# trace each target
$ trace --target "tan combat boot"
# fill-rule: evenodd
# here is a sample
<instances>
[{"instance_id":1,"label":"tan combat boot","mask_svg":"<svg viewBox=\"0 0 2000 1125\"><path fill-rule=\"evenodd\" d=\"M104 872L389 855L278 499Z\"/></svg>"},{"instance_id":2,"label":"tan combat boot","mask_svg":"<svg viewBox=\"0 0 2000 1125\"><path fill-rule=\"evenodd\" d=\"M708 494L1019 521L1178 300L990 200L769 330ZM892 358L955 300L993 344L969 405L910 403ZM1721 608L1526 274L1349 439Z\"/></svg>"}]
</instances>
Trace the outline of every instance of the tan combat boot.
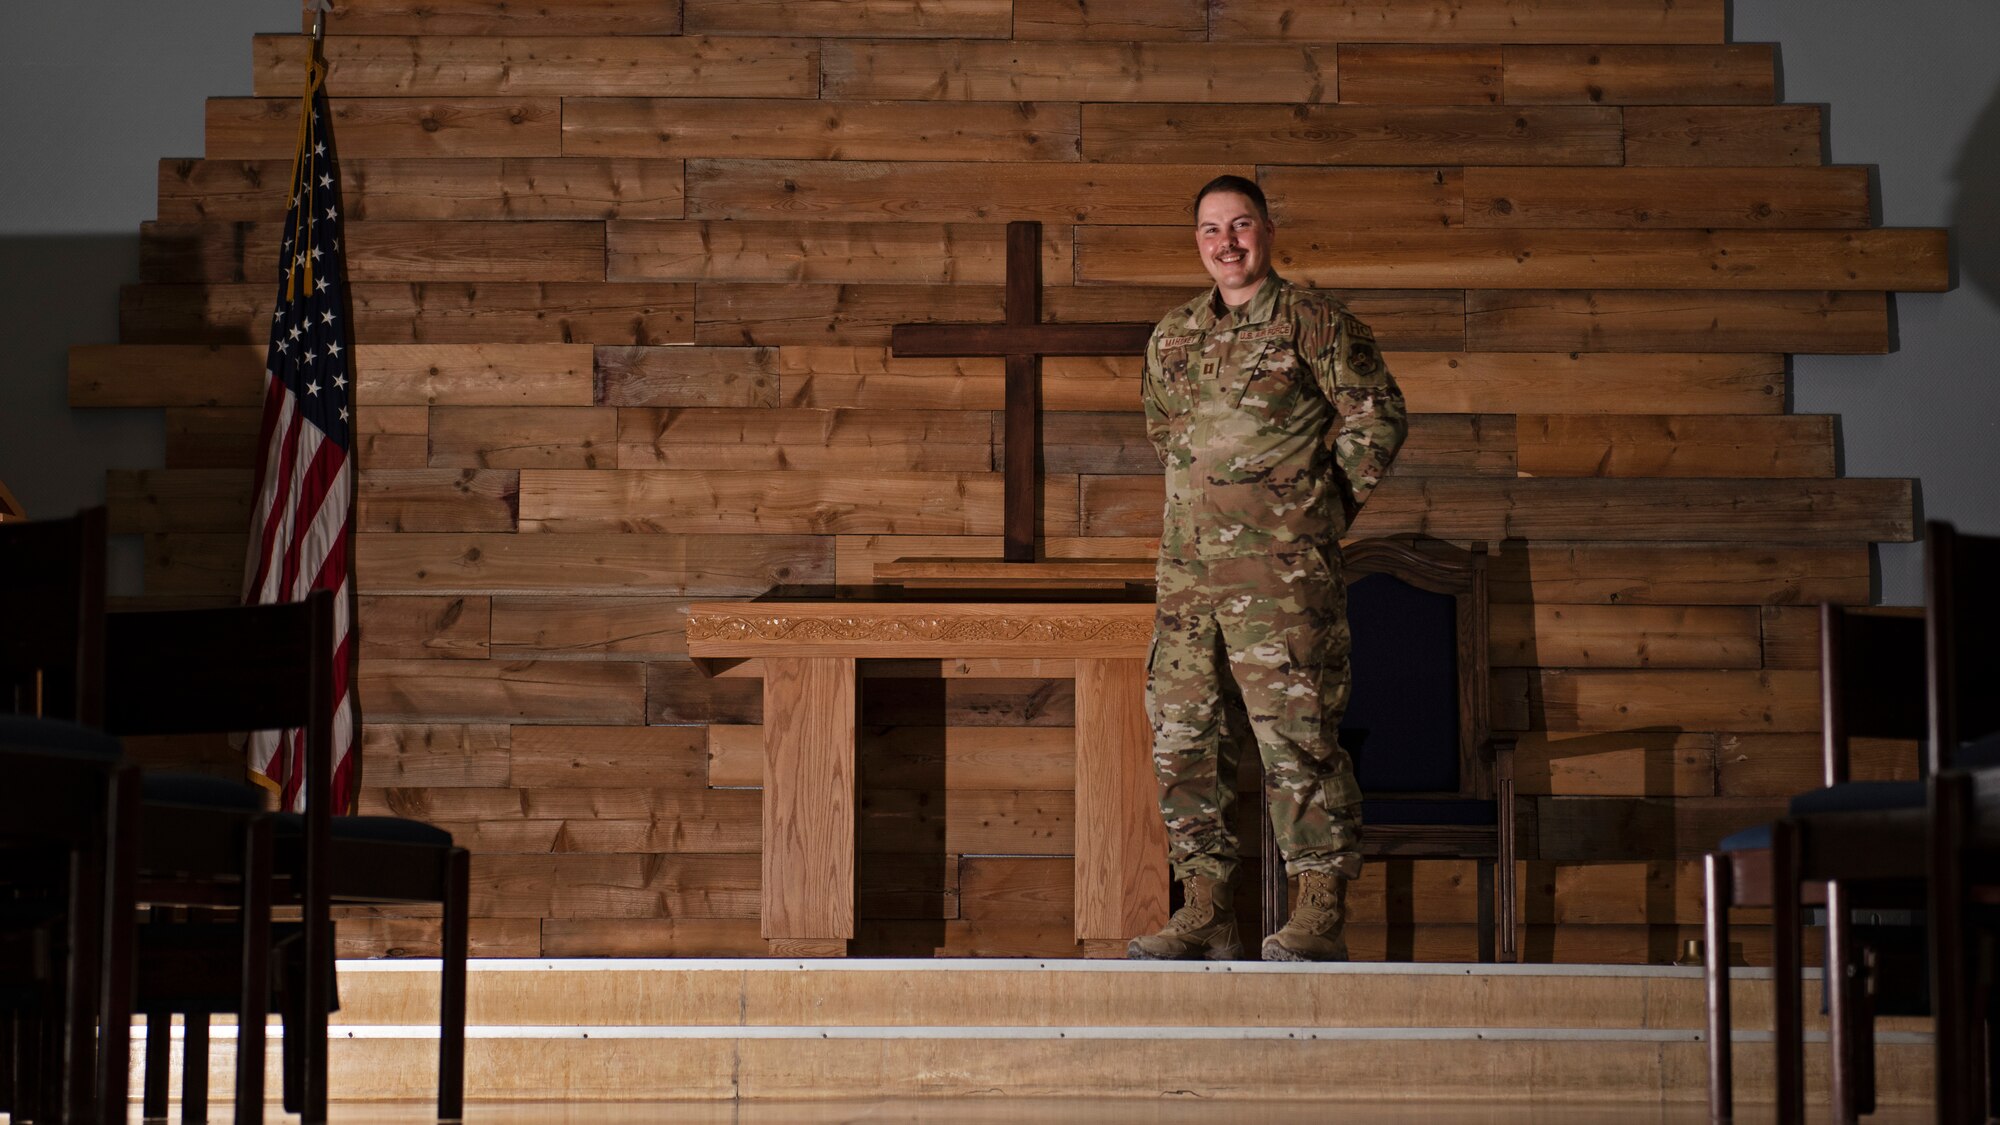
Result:
<instances>
[{"instance_id":1,"label":"tan combat boot","mask_svg":"<svg viewBox=\"0 0 2000 1125\"><path fill-rule=\"evenodd\" d=\"M1347 961L1348 951L1344 936L1344 902L1348 880L1329 871L1309 871L1301 874L1298 901L1287 923L1279 930L1264 939L1261 950L1264 961Z\"/></svg>"},{"instance_id":2,"label":"tan combat boot","mask_svg":"<svg viewBox=\"0 0 2000 1125\"><path fill-rule=\"evenodd\" d=\"M1184 904L1158 933L1135 938L1128 945L1128 958L1144 960L1233 960L1242 958L1242 949L1233 908L1230 882L1192 875L1183 881Z\"/></svg>"}]
</instances>

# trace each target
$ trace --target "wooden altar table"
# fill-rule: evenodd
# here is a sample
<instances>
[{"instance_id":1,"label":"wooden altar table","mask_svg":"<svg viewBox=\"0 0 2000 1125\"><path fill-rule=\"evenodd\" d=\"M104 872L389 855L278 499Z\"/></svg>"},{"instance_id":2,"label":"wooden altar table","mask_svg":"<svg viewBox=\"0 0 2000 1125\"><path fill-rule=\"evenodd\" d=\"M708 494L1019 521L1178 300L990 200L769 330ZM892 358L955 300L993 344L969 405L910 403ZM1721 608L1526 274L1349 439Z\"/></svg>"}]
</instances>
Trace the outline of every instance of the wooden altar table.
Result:
<instances>
[{"instance_id":1,"label":"wooden altar table","mask_svg":"<svg viewBox=\"0 0 2000 1125\"><path fill-rule=\"evenodd\" d=\"M859 659L1037 658L1074 661L1076 684L1076 937L1090 952L1121 952L1124 939L1160 928L1167 918L1168 886L1165 833L1158 809L1143 691L1155 609L1150 601L949 601L777 600L699 603L689 608L687 651L700 662L752 657L763 664L765 747L762 835L762 934L779 951L799 955L844 955L855 932L855 867Z\"/></svg>"}]
</instances>

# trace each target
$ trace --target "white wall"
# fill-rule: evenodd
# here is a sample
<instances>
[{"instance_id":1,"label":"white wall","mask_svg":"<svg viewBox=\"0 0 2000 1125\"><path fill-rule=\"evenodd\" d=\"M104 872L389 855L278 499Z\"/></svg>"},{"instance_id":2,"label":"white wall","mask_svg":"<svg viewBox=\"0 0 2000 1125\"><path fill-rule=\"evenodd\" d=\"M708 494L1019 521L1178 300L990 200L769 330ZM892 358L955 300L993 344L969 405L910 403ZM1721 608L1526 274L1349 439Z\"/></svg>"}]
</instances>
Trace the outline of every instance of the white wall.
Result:
<instances>
[{"instance_id":1,"label":"white wall","mask_svg":"<svg viewBox=\"0 0 2000 1125\"><path fill-rule=\"evenodd\" d=\"M12 0L0 12L0 308L0 473L33 515L59 515L102 498L104 469L158 465L163 443L157 412L70 412L64 401L64 355L67 344L115 341L117 286L136 279L137 228L153 216L157 159L200 154L203 98L250 93L250 35L297 28L297 0L106 0L47 3ZM1847 474L1918 478L1924 515L1955 520L1968 530L2000 534L2000 290L2000 54L2000 5L1988 0L1735 0L1734 38L1780 43L1785 100L1827 103L1834 162L1880 165L1880 216L1889 225L1952 226L1960 284L1949 294L1897 296L1900 350L1883 357L1801 357L1795 364L1795 409L1839 414ZM1881 549L1882 598L1902 604L1920 600L1917 548L1893 544ZM120 566L129 583L131 545L125 545Z\"/></svg>"}]
</instances>

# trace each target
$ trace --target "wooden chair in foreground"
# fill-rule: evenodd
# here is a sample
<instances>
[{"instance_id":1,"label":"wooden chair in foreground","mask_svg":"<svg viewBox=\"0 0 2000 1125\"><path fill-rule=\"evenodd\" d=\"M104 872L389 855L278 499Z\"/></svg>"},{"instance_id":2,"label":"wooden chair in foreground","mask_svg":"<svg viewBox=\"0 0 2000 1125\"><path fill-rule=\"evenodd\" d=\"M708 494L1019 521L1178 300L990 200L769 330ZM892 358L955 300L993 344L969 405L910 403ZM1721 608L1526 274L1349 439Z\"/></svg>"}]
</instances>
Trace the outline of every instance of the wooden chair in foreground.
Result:
<instances>
[{"instance_id":1,"label":"wooden chair in foreground","mask_svg":"<svg viewBox=\"0 0 2000 1125\"><path fill-rule=\"evenodd\" d=\"M1802 903L1826 903L1830 1081L1835 1120L1851 1121L1874 1108L1872 1014L1863 1008L1856 978L1862 962L1852 940L1854 907L1923 908L1933 850L1926 782L1909 781L1852 782L1847 773L1849 739L1860 736L1926 741L1929 751L1916 767L1933 778L1961 765L1961 743L2000 733L2000 711L1984 698L2000 677L2000 650L1988 643L1940 644L1937 638L1993 621L1990 595L1965 591L2000 562L2000 541L1980 540L1983 570L1966 568L1966 539L1937 523L1930 525L1926 557L1927 607L1924 619L1822 610L1822 668L1826 787L1793 798L1787 818L1726 837L1707 858L1707 954L1711 1117L1721 1122L1732 1118L1727 907L1768 904L1772 911L1777 1113L1781 1123L1804 1120L1803 1018L1801 1013ZM1946 1056L1953 1042L1939 1036L1940 1111L1958 1062ZM1934 1003L1948 1007L1962 995L1934 988ZM1931 941L1949 940L1956 928L1935 925ZM1939 1009L1939 1026L1948 1026L1952 1013Z\"/></svg>"},{"instance_id":2,"label":"wooden chair in foreground","mask_svg":"<svg viewBox=\"0 0 2000 1125\"><path fill-rule=\"evenodd\" d=\"M440 903L443 924L438 1114L443 1121L462 1117L465 986L469 870L468 855L443 829L395 817L330 816L331 751L335 717L332 595L321 592L289 605L111 615L109 627L110 728L128 733L300 728L306 732L306 813L276 815L276 902L303 908L305 964L302 989L285 1011L286 1107L312 1124L327 1117L327 1030L335 966L331 903Z\"/></svg>"},{"instance_id":3,"label":"wooden chair in foreground","mask_svg":"<svg viewBox=\"0 0 2000 1125\"><path fill-rule=\"evenodd\" d=\"M116 742L67 718L98 721L106 515L97 508L70 520L0 525L0 901L0 1026L0 1106L15 1120L86 1122L108 1116L125 1102L132 967L132 917L139 795L138 771L122 760Z\"/></svg>"},{"instance_id":4,"label":"wooden chair in foreground","mask_svg":"<svg viewBox=\"0 0 2000 1125\"><path fill-rule=\"evenodd\" d=\"M1352 636L1353 692L1340 737L1354 757L1363 794L1363 855L1397 859L1476 859L1478 952L1481 961L1517 960L1513 740L1489 731L1488 581L1485 544L1464 551L1444 544L1373 538L1349 544L1341 550ZM1288 896L1284 867L1266 818L1263 830L1263 923L1266 934L1283 925Z\"/></svg>"},{"instance_id":5,"label":"wooden chair in foreground","mask_svg":"<svg viewBox=\"0 0 2000 1125\"><path fill-rule=\"evenodd\" d=\"M1936 1094L1939 1122L1984 1122L2000 1107L2000 1036L1990 958L1972 958L1974 922L1982 922L1991 942L2000 897L2000 721L2000 591L1993 583L2000 570L2000 538L1963 534L1947 523L1933 522L1927 526L1926 566L1929 732L1933 786L1927 870L1933 1010L1937 1040ZM1985 965L1988 979L1979 979L1975 965Z\"/></svg>"}]
</instances>

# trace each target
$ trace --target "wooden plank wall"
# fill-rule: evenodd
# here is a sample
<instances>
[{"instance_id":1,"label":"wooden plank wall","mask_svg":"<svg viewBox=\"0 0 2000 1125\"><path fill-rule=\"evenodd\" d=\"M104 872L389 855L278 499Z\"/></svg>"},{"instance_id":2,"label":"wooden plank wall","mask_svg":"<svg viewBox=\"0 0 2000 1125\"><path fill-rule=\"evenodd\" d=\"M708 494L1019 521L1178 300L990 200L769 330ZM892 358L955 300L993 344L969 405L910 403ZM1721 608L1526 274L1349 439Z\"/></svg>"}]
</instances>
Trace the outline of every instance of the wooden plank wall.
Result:
<instances>
[{"instance_id":1,"label":"wooden plank wall","mask_svg":"<svg viewBox=\"0 0 2000 1125\"><path fill-rule=\"evenodd\" d=\"M1820 107L1778 104L1772 45L1725 43L1724 0L926 0L598 0L547 7L490 0L338 0L326 44L349 228L358 376L365 807L435 820L474 848L474 945L487 955L757 954L760 701L754 678L703 679L685 659L682 622L690 600L759 594L777 583L869 582L873 562L909 555L998 555L1000 364L890 357L893 322L999 318L1005 221L1040 219L1052 319L1153 319L1204 285L1189 239L1191 191L1220 170L1254 172L1280 221L1279 270L1341 294L1376 328L1416 415L1407 451L1356 529L1495 545L1494 722L1520 735L1526 950L1536 960L1669 960L1700 919L1695 856L1816 778L1815 601L1870 598L1870 543L1912 537L1911 482L1841 477L1836 418L1791 414L1786 352L1879 353L1892 345L1886 292L1947 286L1944 233L1874 227L1866 169L1825 165ZM255 97L210 100L205 154L162 161L140 284L123 292L121 344L74 351L72 402L163 411L167 464L111 478L115 529L145 540L147 605L226 600L237 587L261 359L304 49L297 36L255 38ZM876 668L865 686L860 952L1055 955L1071 952L1072 687L1017 666ZM1136 360L1053 360L1046 369L1048 530L1054 555L1131 556L1152 550L1162 493L1136 407ZM1356 896L1356 948L1363 956L1468 957L1473 947L1469 866L1374 864ZM435 920L384 912L342 923L349 954L431 949ZM1869 746L1858 776L1910 776L1908 747ZM171 742L149 752L229 768L225 751Z\"/></svg>"}]
</instances>

